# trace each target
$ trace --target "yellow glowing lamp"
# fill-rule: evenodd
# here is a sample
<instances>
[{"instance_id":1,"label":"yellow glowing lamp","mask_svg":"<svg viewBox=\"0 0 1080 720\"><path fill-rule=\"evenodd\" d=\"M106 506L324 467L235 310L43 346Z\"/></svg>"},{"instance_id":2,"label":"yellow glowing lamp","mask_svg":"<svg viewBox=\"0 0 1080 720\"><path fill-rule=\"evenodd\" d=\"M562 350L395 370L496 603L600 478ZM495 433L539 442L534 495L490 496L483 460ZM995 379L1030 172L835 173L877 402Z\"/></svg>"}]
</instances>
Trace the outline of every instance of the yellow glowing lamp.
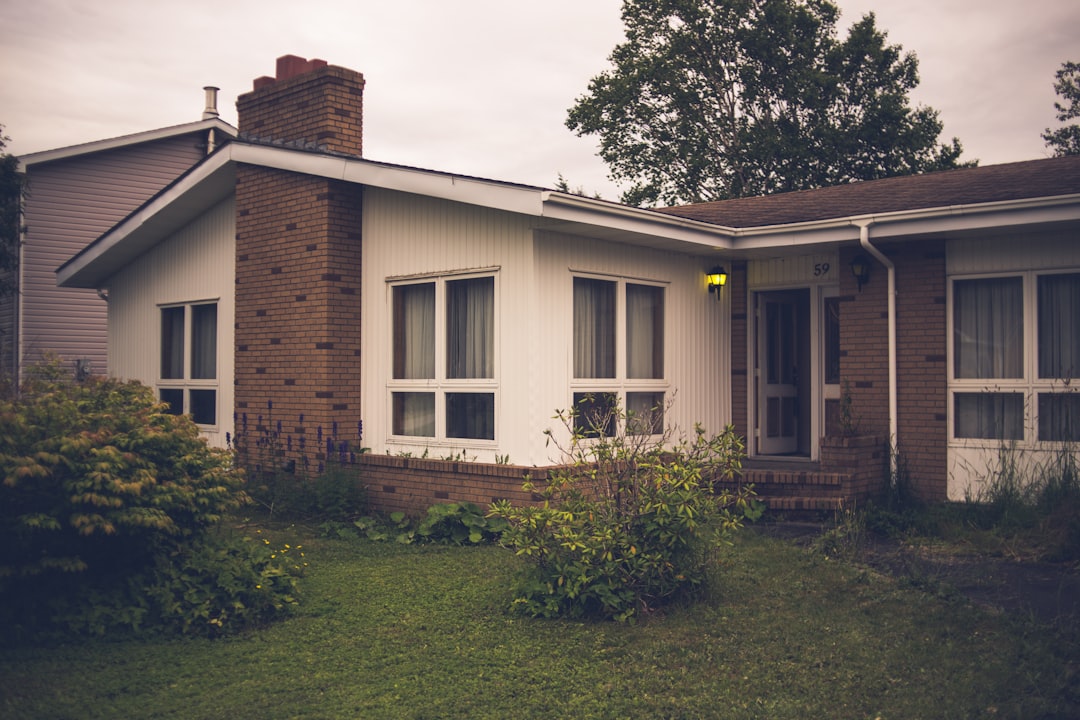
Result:
<instances>
[{"instance_id":1,"label":"yellow glowing lamp","mask_svg":"<svg viewBox=\"0 0 1080 720\"><path fill-rule=\"evenodd\" d=\"M717 266L706 272L706 277L709 293L717 293L717 299L719 299L719 289L725 285L727 281L728 275L726 271L723 267Z\"/></svg>"}]
</instances>

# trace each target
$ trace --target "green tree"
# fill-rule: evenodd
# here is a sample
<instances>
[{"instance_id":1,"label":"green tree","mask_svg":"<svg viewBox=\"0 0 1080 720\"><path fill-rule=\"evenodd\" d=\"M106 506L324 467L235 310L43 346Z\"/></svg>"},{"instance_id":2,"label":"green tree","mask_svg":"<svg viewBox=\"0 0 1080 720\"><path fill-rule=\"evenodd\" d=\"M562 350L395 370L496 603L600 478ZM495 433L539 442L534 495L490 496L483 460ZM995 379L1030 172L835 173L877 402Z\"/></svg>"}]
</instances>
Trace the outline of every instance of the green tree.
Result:
<instances>
[{"instance_id":1,"label":"green tree","mask_svg":"<svg viewBox=\"0 0 1080 720\"><path fill-rule=\"evenodd\" d=\"M588 91L569 111L567 126L580 136L596 135L613 181L627 186L621 199L632 205L689 203L813 188L836 184L957 167L961 143L937 144L942 127L937 111L927 107L911 108L907 93L919 83L916 57L887 42L872 13L860 19L841 42L836 35L839 8L826 0L625 0L622 15L627 39L611 53L612 68L591 79Z\"/></svg>"},{"instance_id":2,"label":"green tree","mask_svg":"<svg viewBox=\"0 0 1080 720\"><path fill-rule=\"evenodd\" d=\"M21 225L21 203L24 187L24 179L18 170L18 159L5 151L9 138L3 135L3 126L0 124L0 298L14 293L17 287L17 280L14 271L17 267Z\"/></svg>"},{"instance_id":3,"label":"green tree","mask_svg":"<svg viewBox=\"0 0 1080 720\"><path fill-rule=\"evenodd\" d=\"M1064 62L1055 75L1054 89L1061 101L1054 104L1057 114L1057 120L1062 123L1080 117L1080 64L1073 62ZM1048 146L1054 150L1054 156L1080 155L1080 124L1074 123L1054 130L1047 128L1042 137Z\"/></svg>"}]
</instances>

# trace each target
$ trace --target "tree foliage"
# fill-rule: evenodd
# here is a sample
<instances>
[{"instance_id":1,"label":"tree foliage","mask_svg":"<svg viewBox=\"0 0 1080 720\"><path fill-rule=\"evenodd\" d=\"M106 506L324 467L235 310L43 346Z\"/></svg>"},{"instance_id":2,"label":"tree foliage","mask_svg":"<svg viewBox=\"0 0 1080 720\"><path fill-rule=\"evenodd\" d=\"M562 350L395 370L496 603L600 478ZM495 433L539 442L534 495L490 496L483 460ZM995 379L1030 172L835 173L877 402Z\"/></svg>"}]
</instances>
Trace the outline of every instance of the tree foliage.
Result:
<instances>
[{"instance_id":1,"label":"tree foliage","mask_svg":"<svg viewBox=\"0 0 1080 720\"><path fill-rule=\"evenodd\" d=\"M827 0L625 0L622 15L627 39L611 53L612 68L591 79L588 91L569 111L567 126L579 135L596 135L613 181L629 185L622 198L627 204L677 204L782 192L957 167L961 143L937 144L942 127L935 109L911 107L907 93L919 84L916 57L889 43L870 13L852 26L843 42L837 36L838 8Z\"/></svg>"},{"instance_id":2,"label":"tree foliage","mask_svg":"<svg viewBox=\"0 0 1080 720\"><path fill-rule=\"evenodd\" d=\"M1060 100L1054 104L1057 113L1056 117L1058 121L1064 123L1070 120L1080 117L1080 63L1065 61L1055 75L1054 89ZM1080 155L1080 124L1075 122L1055 130L1047 128L1042 136L1048 147L1053 149L1055 156Z\"/></svg>"},{"instance_id":3,"label":"tree foliage","mask_svg":"<svg viewBox=\"0 0 1080 720\"><path fill-rule=\"evenodd\" d=\"M9 139L3 135L3 126L0 124L0 299L11 294L17 289L17 280L14 273L18 262L21 225L21 204L24 188L24 179L18 170L18 159L5 151Z\"/></svg>"}]
</instances>

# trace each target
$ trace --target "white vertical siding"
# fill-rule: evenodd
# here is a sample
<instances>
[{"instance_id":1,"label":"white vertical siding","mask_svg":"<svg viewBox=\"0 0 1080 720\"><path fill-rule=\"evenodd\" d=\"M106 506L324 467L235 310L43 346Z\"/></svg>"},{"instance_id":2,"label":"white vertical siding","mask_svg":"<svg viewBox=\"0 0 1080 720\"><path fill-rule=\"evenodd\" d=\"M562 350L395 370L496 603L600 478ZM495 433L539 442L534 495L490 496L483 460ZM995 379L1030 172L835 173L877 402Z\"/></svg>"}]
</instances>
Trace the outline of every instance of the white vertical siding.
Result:
<instances>
[{"instance_id":1,"label":"white vertical siding","mask_svg":"<svg viewBox=\"0 0 1080 720\"><path fill-rule=\"evenodd\" d=\"M367 188L364 199L362 402L366 442L377 452L429 452L434 458L462 451L484 463L506 455L514 464L545 465L558 459L545 444L544 430L555 425L552 415L571 401L572 271L654 281L666 286L666 375L676 400L669 419L689 432L697 421L716 431L730 420L728 323L729 305L724 294L719 302L706 291L704 273L713 260L608 243L537 229L543 220L396 192ZM496 445L420 441L409 445L389 441L390 411L387 384L391 371L389 278L497 268L496 380Z\"/></svg>"},{"instance_id":2,"label":"white vertical siding","mask_svg":"<svg viewBox=\"0 0 1080 720\"><path fill-rule=\"evenodd\" d=\"M946 268L948 274L1014 272L1018 271L1052 269L1080 266L1080 237L1074 232L1037 233L1029 231L1006 236L987 237L948 241L946 248Z\"/></svg>"},{"instance_id":3,"label":"white vertical siding","mask_svg":"<svg viewBox=\"0 0 1080 720\"><path fill-rule=\"evenodd\" d=\"M45 352L55 352L68 361L80 358L90 359L94 373L106 373L106 306L93 289L57 288L55 270L90 243L197 162L206 152L198 146L203 134L195 133L31 166L28 170L28 195L24 206L26 231L24 238L19 328L22 364L37 362Z\"/></svg>"},{"instance_id":4,"label":"white vertical siding","mask_svg":"<svg viewBox=\"0 0 1080 720\"><path fill-rule=\"evenodd\" d=\"M137 380L149 386L155 386L160 374L160 305L193 302L209 300L218 302L218 425L216 431L206 434L212 445L225 446L225 432L233 433L235 286L235 202L231 197L201 216L191 224L166 239L111 278L109 284L109 353L110 375L121 378Z\"/></svg>"},{"instance_id":5,"label":"white vertical siding","mask_svg":"<svg viewBox=\"0 0 1080 720\"><path fill-rule=\"evenodd\" d=\"M709 432L717 432L730 421L730 294L722 291L719 297L706 291L705 273L717 260L587 239L547 231L538 233L536 243L538 299L537 334L543 341L539 350L542 372L532 412L533 420L531 453L538 463L558 460L544 444L543 429L561 430L557 422L550 419L555 409L571 406L573 281L574 274L589 274L658 283L665 287L665 375L668 397L673 399L666 421L681 433L692 433L695 423L701 423Z\"/></svg>"}]
</instances>

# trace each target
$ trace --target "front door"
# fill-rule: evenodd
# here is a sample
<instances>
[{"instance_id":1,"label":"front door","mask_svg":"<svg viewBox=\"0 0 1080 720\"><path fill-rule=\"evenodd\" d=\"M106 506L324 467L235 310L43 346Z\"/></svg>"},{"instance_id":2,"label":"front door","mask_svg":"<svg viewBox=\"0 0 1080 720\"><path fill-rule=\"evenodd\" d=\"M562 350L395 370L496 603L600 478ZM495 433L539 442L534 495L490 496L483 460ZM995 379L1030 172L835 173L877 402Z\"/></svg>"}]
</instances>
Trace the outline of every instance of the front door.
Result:
<instances>
[{"instance_id":1,"label":"front door","mask_svg":"<svg viewBox=\"0 0 1080 720\"><path fill-rule=\"evenodd\" d=\"M757 353L755 368L758 392L757 405L757 455L809 456L810 452L810 353L809 349L810 289L790 290L756 293Z\"/></svg>"}]
</instances>

